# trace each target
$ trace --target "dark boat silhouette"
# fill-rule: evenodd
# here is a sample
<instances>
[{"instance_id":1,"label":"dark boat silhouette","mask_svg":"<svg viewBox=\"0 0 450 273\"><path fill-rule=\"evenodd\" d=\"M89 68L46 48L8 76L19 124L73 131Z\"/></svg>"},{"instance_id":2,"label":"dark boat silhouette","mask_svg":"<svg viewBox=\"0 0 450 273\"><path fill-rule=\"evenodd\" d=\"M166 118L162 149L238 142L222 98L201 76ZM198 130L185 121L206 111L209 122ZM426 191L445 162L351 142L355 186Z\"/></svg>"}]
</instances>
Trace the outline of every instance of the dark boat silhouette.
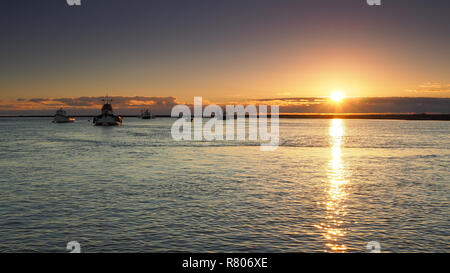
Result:
<instances>
[{"instance_id":1,"label":"dark boat silhouette","mask_svg":"<svg viewBox=\"0 0 450 273\"><path fill-rule=\"evenodd\" d=\"M122 123L122 117L113 114L113 109L111 104L112 100L107 97L106 97L101 101L104 101L104 104L101 110L101 114L95 117L94 117L93 121L94 125L99 126L120 126Z\"/></svg>"}]
</instances>

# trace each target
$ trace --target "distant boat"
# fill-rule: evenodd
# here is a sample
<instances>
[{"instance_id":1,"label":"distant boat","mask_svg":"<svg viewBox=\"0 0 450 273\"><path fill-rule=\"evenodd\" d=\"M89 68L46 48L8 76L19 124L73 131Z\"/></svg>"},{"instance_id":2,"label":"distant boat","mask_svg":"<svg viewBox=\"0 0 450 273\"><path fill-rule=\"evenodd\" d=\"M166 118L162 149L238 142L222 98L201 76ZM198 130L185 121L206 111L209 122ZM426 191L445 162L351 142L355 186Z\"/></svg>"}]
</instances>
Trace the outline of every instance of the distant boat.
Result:
<instances>
[{"instance_id":1,"label":"distant boat","mask_svg":"<svg viewBox=\"0 0 450 273\"><path fill-rule=\"evenodd\" d=\"M122 123L122 118L123 117L114 115L113 113L112 104L111 106L112 99L108 99L108 97L103 98L104 104L101 110L101 114L93 118L93 123L98 126L120 126Z\"/></svg>"},{"instance_id":2,"label":"distant boat","mask_svg":"<svg viewBox=\"0 0 450 273\"><path fill-rule=\"evenodd\" d=\"M152 119L154 118L152 114L149 109L144 110L146 111L141 112L141 115L139 117L142 119Z\"/></svg>"},{"instance_id":3,"label":"distant boat","mask_svg":"<svg viewBox=\"0 0 450 273\"><path fill-rule=\"evenodd\" d=\"M53 122L56 123L70 123L75 121L75 118L71 117L68 116L66 112L63 108L59 108L61 109L57 110L56 114L55 114Z\"/></svg>"}]
</instances>

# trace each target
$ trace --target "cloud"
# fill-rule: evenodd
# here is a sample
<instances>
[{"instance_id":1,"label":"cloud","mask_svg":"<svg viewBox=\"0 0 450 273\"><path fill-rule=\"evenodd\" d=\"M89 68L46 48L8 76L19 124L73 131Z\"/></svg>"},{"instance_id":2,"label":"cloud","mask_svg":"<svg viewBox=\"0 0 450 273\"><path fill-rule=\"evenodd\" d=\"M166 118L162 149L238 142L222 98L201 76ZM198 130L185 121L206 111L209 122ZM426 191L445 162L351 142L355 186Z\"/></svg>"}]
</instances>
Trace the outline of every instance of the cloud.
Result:
<instances>
[{"instance_id":1,"label":"cloud","mask_svg":"<svg viewBox=\"0 0 450 273\"><path fill-rule=\"evenodd\" d=\"M85 107L89 108L96 107L103 104L103 97L80 97L76 98L49 98L45 99L41 98L33 98L28 100L28 102L31 102L43 105L43 106L52 105L59 105L62 107ZM129 108L146 106L155 105L172 105L176 104L176 99L173 97L152 97L136 96L132 97L118 96L109 97L117 107L129 107Z\"/></svg>"},{"instance_id":2,"label":"cloud","mask_svg":"<svg viewBox=\"0 0 450 273\"><path fill-rule=\"evenodd\" d=\"M280 104L280 112L285 113L426 113L450 113L450 98L435 98L413 97L370 97L366 98L346 98L338 104L326 98L310 98L309 100L305 98L285 98L281 99L277 98L272 100L268 99L264 99L264 103L269 104L276 104L281 101L289 103L284 104Z\"/></svg>"},{"instance_id":3,"label":"cloud","mask_svg":"<svg viewBox=\"0 0 450 273\"><path fill-rule=\"evenodd\" d=\"M280 113L450 113L450 98L407 97L354 97L346 98L339 103L332 101L328 98L318 97L284 97L282 98L277 97L271 98L250 99L244 102L233 103L231 102L227 104L262 105L276 105L280 106ZM226 104L220 104L223 108Z\"/></svg>"},{"instance_id":4,"label":"cloud","mask_svg":"<svg viewBox=\"0 0 450 273\"><path fill-rule=\"evenodd\" d=\"M278 103L278 105L303 104L304 105L318 104L326 102L327 100L326 98L310 97L290 97L292 98L286 97L282 97L284 98L276 98L256 99L252 101L257 102L265 102Z\"/></svg>"},{"instance_id":5,"label":"cloud","mask_svg":"<svg viewBox=\"0 0 450 273\"><path fill-rule=\"evenodd\" d=\"M432 82L427 82L420 85L416 88L411 89L407 89L404 91L415 93L450 93L450 84L444 84Z\"/></svg>"},{"instance_id":6,"label":"cloud","mask_svg":"<svg viewBox=\"0 0 450 273\"><path fill-rule=\"evenodd\" d=\"M103 102L103 97L86 97L70 98L37 98L9 100L0 100L0 111L4 111L13 109L19 111L41 111L47 113L49 113L61 107L71 110L79 111L77 112L89 114L99 110ZM113 107L119 112L125 112L133 114L139 112L141 109L150 107L155 113L159 112L164 113L168 112L174 105L178 104L176 98L170 96L166 97L124 96L113 96L109 98L112 99Z\"/></svg>"},{"instance_id":7,"label":"cloud","mask_svg":"<svg viewBox=\"0 0 450 273\"><path fill-rule=\"evenodd\" d=\"M280 113L426 113L450 113L450 98L406 97L394 97L346 98L338 104L326 98L314 97L276 97L274 98L259 98L249 99L244 102L228 102L228 104L280 105ZM63 107L69 110L70 114L75 115L89 115L98 114L102 104L103 97L80 97L76 98L38 98L9 100L0 100L0 114L5 115L33 114L40 115L52 115L58 107ZM176 98L171 96L165 97L128 96L112 96L114 110L119 114L138 114L141 109L149 108L156 114L169 115L173 106L179 104ZM204 99L203 106L214 103ZM192 108L192 101L186 105ZM224 107L227 104L219 104Z\"/></svg>"}]
</instances>

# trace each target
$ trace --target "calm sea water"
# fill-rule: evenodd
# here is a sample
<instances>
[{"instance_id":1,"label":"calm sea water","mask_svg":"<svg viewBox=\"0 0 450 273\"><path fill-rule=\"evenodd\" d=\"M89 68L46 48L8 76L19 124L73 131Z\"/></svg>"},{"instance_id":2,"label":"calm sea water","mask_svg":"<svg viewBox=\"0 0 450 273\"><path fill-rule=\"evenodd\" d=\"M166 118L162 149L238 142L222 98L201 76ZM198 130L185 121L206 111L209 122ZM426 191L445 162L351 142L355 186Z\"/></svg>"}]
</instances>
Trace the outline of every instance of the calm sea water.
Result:
<instances>
[{"instance_id":1,"label":"calm sea water","mask_svg":"<svg viewBox=\"0 0 450 273\"><path fill-rule=\"evenodd\" d=\"M171 119L142 120L135 118L125 118L122 128L96 128L84 118L73 124L52 124L48 118L1 118L0 123L0 252L64 252L68 241L79 241L83 252L321 252L365 252L368 241L378 241L385 252L450 252L450 167L450 123L437 121L341 120L280 120L281 145L275 152L261 152L258 143L245 141L199 142L174 142L170 135Z\"/></svg>"}]
</instances>

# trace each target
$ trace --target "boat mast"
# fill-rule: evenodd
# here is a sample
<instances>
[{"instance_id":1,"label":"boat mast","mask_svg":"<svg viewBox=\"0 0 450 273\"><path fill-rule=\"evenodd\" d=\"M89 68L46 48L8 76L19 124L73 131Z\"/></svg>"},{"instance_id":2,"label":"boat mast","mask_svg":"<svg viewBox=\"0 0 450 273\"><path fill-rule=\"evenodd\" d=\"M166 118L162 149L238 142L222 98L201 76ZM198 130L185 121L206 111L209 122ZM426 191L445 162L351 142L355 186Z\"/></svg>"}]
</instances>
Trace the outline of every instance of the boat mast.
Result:
<instances>
[{"instance_id":1,"label":"boat mast","mask_svg":"<svg viewBox=\"0 0 450 273\"><path fill-rule=\"evenodd\" d=\"M105 103L103 104L111 104L113 100L112 99L111 97L110 99L107 92L105 97L104 95L104 98L101 100Z\"/></svg>"}]
</instances>

